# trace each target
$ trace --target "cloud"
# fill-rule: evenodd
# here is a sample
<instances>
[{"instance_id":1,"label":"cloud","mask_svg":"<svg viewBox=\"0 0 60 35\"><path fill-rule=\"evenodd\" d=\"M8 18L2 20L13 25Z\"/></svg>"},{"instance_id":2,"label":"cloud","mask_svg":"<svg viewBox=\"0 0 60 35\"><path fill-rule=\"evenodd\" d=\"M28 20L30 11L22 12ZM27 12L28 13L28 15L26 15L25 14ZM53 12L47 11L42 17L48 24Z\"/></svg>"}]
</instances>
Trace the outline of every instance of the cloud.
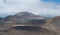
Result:
<instances>
[{"instance_id":1,"label":"cloud","mask_svg":"<svg viewBox=\"0 0 60 35\"><path fill-rule=\"evenodd\" d=\"M56 5L55 3L48 2L44 2L40 0L6 0L5 4L3 1L4 0L0 0L0 16L3 16L1 17L6 16L11 14L12 15L16 13L26 11L36 14L46 16L47 15L51 15L55 16L56 15L60 15L60 11L59 13L60 9L60 5Z\"/></svg>"}]
</instances>

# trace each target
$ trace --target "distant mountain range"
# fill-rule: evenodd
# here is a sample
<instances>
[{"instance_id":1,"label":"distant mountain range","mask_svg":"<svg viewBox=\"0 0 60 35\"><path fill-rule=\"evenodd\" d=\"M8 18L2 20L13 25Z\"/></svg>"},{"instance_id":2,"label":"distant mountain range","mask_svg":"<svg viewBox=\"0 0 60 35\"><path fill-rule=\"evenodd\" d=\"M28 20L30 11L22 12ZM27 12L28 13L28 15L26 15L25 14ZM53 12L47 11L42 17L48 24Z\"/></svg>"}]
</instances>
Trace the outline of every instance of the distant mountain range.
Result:
<instances>
[{"instance_id":1,"label":"distant mountain range","mask_svg":"<svg viewBox=\"0 0 60 35\"><path fill-rule=\"evenodd\" d=\"M59 26L60 28L60 16L58 16L50 18L45 17L37 15L27 12L22 12L18 13L14 15L10 15L4 18L0 18L0 25L8 24L11 23L11 24L18 23L27 23L27 22L31 20L29 19L42 19L46 21L47 23L41 26L43 28L50 29L48 30L53 30L60 31L59 28L60 30Z\"/></svg>"},{"instance_id":2,"label":"distant mountain range","mask_svg":"<svg viewBox=\"0 0 60 35\"><path fill-rule=\"evenodd\" d=\"M42 18L49 21L46 22L51 22L56 25L59 26L60 26L60 16L58 16L50 18L45 17L38 15L33 14L28 12L21 12L19 13L18 13L14 15L10 15L4 18L1 18L0 16L0 24L1 24L5 23L3 24L8 23L17 23L22 22L20 23L25 22L27 22L29 19L36 18L34 19L38 18Z\"/></svg>"},{"instance_id":3,"label":"distant mountain range","mask_svg":"<svg viewBox=\"0 0 60 35\"><path fill-rule=\"evenodd\" d=\"M0 18L0 22L5 24L6 23L15 23L24 22L29 21L26 19L37 18L44 18L41 16L37 15L27 12L22 12L18 13L14 15L10 15L4 18Z\"/></svg>"},{"instance_id":4,"label":"distant mountain range","mask_svg":"<svg viewBox=\"0 0 60 35\"><path fill-rule=\"evenodd\" d=\"M50 18L45 17L38 15L33 14L28 12L21 12L19 13L18 13L14 15L10 15L4 18L1 18L0 16L0 24L11 23L17 23L22 22L20 23L25 22L27 22L29 19L36 18L34 19L38 18L42 18L49 21L46 22L51 22L56 25L59 26L60 26L60 16L58 16Z\"/></svg>"}]
</instances>

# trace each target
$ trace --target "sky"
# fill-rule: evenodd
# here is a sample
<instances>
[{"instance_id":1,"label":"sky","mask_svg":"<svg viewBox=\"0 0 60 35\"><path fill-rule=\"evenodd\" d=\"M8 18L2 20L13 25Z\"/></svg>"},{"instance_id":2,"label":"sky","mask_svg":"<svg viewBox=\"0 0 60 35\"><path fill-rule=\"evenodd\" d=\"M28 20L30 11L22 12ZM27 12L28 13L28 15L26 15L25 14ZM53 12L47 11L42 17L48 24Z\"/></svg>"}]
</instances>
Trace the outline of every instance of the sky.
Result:
<instances>
[{"instance_id":1,"label":"sky","mask_svg":"<svg viewBox=\"0 0 60 35\"><path fill-rule=\"evenodd\" d=\"M3 1L5 0L0 0L0 17L4 17L9 15L13 15L19 12L24 12L25 11L33 13L38 15L47 16L60 16L60 0L9 0Z\"/></svg>"},{"instance_id":2,"label":"sky","mask_svg":"<svg viewBox=\"0 0 60 35\"><path fill-rule=\"evenodd\" d=\"M60 3L60 0L43 0L41 1L49 2Z\"/></svg>"}]
</instances>

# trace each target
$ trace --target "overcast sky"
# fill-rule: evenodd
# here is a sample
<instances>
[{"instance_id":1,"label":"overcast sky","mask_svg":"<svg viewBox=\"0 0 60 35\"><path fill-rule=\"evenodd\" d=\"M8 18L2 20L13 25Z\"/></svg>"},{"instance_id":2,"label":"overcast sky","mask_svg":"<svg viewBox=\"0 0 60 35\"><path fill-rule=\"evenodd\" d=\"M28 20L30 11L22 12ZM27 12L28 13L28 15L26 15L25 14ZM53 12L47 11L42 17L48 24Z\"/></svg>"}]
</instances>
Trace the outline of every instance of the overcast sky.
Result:
<instances>
[{"instance_id":1,"label":"overcast sky","mask_svg":"<svg viewBox=\"0 0 60 35\"><path fill-rule=\"evenodd\" d=\"M3 1L5 0L0 0L0 16L3 17L8 16L6 15L10 15L13 14L11 15L18 13L18 12L22 12L26 11L36 14L46 16L57 16L55 15L59 16L60 14L60 0L9 0Z\"/></svg>"}]
</instances>

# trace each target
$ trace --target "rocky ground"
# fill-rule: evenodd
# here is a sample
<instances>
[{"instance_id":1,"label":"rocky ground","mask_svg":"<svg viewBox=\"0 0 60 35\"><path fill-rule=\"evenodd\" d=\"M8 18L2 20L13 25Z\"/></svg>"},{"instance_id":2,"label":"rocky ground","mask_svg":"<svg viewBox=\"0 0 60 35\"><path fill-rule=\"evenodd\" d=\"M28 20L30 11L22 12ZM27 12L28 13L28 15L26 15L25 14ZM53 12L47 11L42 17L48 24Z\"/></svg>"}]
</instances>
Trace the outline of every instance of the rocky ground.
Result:
<instances>
[{"instance_id":1,"label":"rocky ground","mask_svg":"<svg viewBox=\"0 0 60 35\"><path fill-rule=\"evenodd\" d=\"M60 28L59 27L60 27L60 17L46 18L47 17L39 16L39 15L35 15L31 13L28 13L28 12L22 12L14 15L11 15L4 18L3 18L0 19L0 35L60 35ZM28 27L23 26L23 27L20 26L19 28L13 27L12 25L17 24L19 25L20 23L24 23L24 24L27 23L27 24L30 24L30 23L36 26L35 27L30 27L28 26ZM39 20L39 19L42 19L42 20ZM31 21L33 19L33 21ZM38 19L38 20L35 19ZM38 21L39 20L39 21ZM43 20L44 20L44 21ZM41 21L41 22L40 22Z\"/></svg>"}]
</instances>

